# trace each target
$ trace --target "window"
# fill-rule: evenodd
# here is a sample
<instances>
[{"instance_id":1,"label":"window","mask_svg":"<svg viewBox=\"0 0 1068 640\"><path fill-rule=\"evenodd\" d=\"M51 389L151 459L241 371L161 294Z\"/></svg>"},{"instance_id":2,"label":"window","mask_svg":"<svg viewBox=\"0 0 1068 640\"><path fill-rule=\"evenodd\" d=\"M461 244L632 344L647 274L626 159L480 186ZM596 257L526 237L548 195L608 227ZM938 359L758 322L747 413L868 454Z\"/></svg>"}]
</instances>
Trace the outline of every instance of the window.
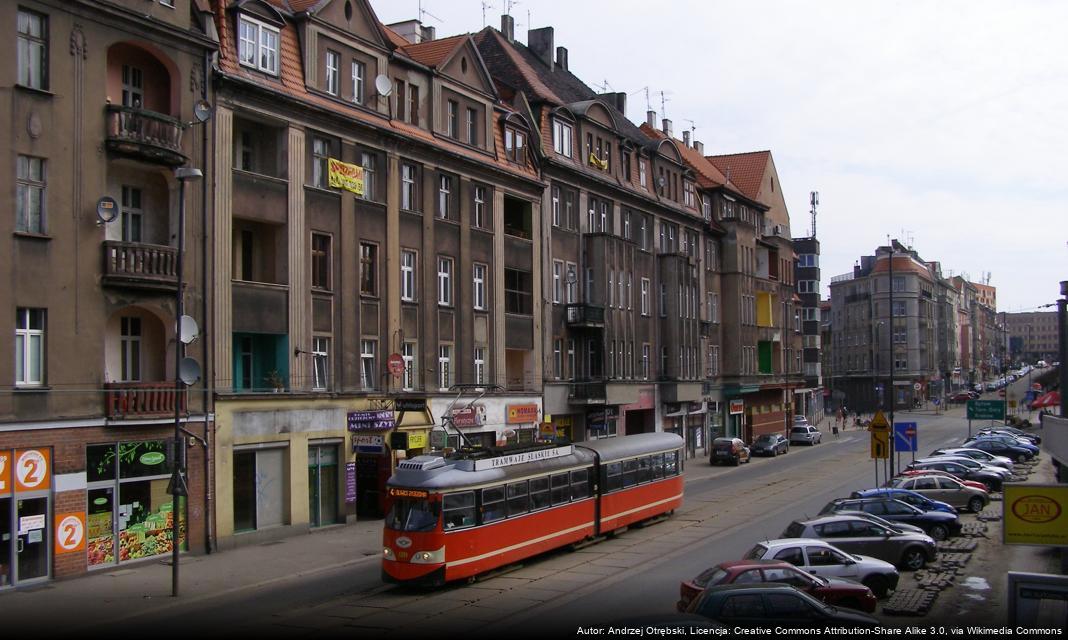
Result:
<instances>
[{"instance_id":1,"label":"window","mask_svg":"<svg viewBox=\"0 0 1068 640\"><path fill-rule=\"evenodd\" d=\"M485 347L474 347L474 384L485 384Z\"/></svg>"},{"instance_id":2,"label":"window","mask_svg":"<svg viewBox=\"0 0 1068 640\"><path fill-rule=\"evenodd\" d=\"M472 526L476 524L475 493L471 491L444 495L442 499L444 530L450 530Z\"/></svg>"},{"instance_id":3,"label":"window","mask_svg":"<svg viewBox=\"0 0 1068 640\"><path fill-rule=\"evenodd\" d=\"M366 76L366 67L364 63L353 59L351 67L351 72L353 88L352 102L359 104L363 104L365 99L364 81Z\"/></svg>"},{"instance_id":4,"label":"window","mask_svg":"<svg viewBox=\"0 0 1068 640\"><path fill-rule=\"evenodd\" d=\"M520 482L506 485L507 491L507 509L509 517L526 513L529 509L527 481Z\"/></svg>"},{"instance_id":5,"label":"window","mask_svg":"<svg viewBox=\"0 0 1068 640\"><path fill-rule=\"evenodd\" d=\"M569 339L567 345L567 374L570 378L574 379L576 376L575 343L574 339Z\"/></svg>"},{"instance_id":6,"label":"window","mask_svg":"<svg viewBox=\"0 0 1068 640\"><path fill-rule=\"evenodd\" d=\"M719 295L715 292L710 292L708 295L708 307L709 321L713 323L720 323L719 310Z\"/></svg>"},{"instance_id":7,"label":"window","mask_svg":"<svg viewBox=\"0 0 1068 640\"><path fill-rule=\"evenodd\" d=\"M904 276L894 276L892 282L893 292L901 292L906 290L906 280Z\"/></svg>"},{"instance_id":8,"label":"window","mask_svg":"<svg viewBox=\"0 0 1068 640\"><path fill-rule=\"evenodd\" d=\"M505 127L505 154L507 159L512 162L519 164L525 164L525 134L511 127Z\"/></svg>"},{"instance_id":9,"label":"window","mask_svg":"<svg viewBox=\"0 0 1068 640\"><path fill-rule=\"evenodd\" d=\"M708 375L714 377L720 375L719 354L720 347L717 345L709 345Z\"/></svg>"},{"instance_id":10,"label":"window","mask_svg":"<svg viewBox=\"0 0 1068 640\"><path fill-rule=\"evenodd\" d=\"M819 282L814 280L801 280L797 282L798 292L803 294L816 293L818 292Z\"/></svg>"},{"instance_id":11,"label":"window","mask_svg":"<svg viewBox=\"0 0 1068 640\"><path fill-rule=\"evenodd\" d=\"M361 340L361 381L363 390L370 390L375 388L377 379L376 356L376 350L377 344L375 340L366 340Z\"/></svg>"},{"instance_id":12,"label":"window","mask_svg":"<svg viewBox=\"0 0 1068 640\"><path fill-rule=\"evenodd\" d=\"M570 124L557 120L553 120L553 135L554 151L558 154L571 158L573 154L572 147L573 147L572 136L573 130Z\"/></svg>"},{"instance_id":13,"label":"window","mask_svg":"<svg viewBox=\"0 0 1068 640\"><path fill-rule=\"evenodd\" d=\"M451 176L441 175L439 179L438 217L442 219L449 219L450 207L451 185Z\"/></svg>"},{"instance_id":14,"label":"window","mask_svg":"<svg viewBox=\"0 0 1068 640\"><path fill-rule=\"evenodd\" d=\"M533 313L532 298L532 277L531 272L505 268L504 273L505 281L504 285L505 291L505 312L509 313L529 315Z\"/></svg>"},{"instance_id":15,"label":"window","mask_svg":"<svg viewBox=\"0 0 1068 640\"><path fill-rule=\"evenodd\" d=\"M312 233L312 249L311 253L312 259L312 287L316 289L331 290L331 236L324 234Z\"/></svg>"},{"instance_id":16,"label":"window","mask_svg":"<svg viewBox=\"0 0 1068 640\"><path fill-rule=\"evenodd\" d=\"M414 390L415 386L415 363L416 343L412 342L404 342L401 347L401 354L404 367L402 377L402 389L406 391Z\"/></svg>"},{"instance_id":17,"label":"window","mask_svg":"<svg viewBox=\"0 0 1068 640\"><path fill-rule=\"evenodd\" d=\"M648 218L644 215L639 215L639 245L642 250L649 251L649 223Z\"/></svg>"},{"instance_id":18,"label":"window","mask_svg":"<svg viewBox=\"0 0 1068 640\"><path fill-rule=\"evenodd\" d=\"M122 106L139 109L143 107L144 101L143 97L144 89L144 74L142 69L128 65L122 65L121 71L122 91L121 99L122 101Z\"/></svg>"},{"instance_id":19,"label":"window","mask_svg":"<svg viewBox=\"0 0 1068 640\"><path fill-rule=\"evenodd\" d=\"M486 187L475 185L474 190L473 226L480 228L487 228L486 207Z\"/></svg>"},{"instance_id":20,"label":"window","mask_svg":"<svg viewBox=\"0 0 1068 640\"><path fill-rule=\"evenodd\" d=\"M566 265L565 277L566 289L566 303L573 303L577 301L577 265L569 262Z\"/></svg>"},{"instance_id":21,"label":"window","mask_svg":"<svg viewBox=\"0 0 1068 640\"><path fill-rule=\"evenodd\" d=\"M239 56L240 64L252 67L274 75L278 75L279 43L279 29L242 15L238 18L239 34Z\"/></svg>"},{"instance_id":22,"label":"window","mask_svg":"<svg viewBox=\"0 0 1068 640\"><path fill-rule=\"evenodd\" d=\"M905 316L907 312L906 309L906 301L893 301L893 316Z\"/></svg>"},{"instance_id":23,"label":"window","mask_svg":"<svg viewBox=\"0 0 1068 640\"><path fill-rule=\"evenodd\" d=\"M375 154L368 152L361 152L361 164L364 174L364 190L362 198L366 200L375 200L376 175L375 168L376 170Z\"/></svg>"},{"instance_id":24,"label":"window","mask_svg":"<svg viewBox=\"0 0 1068 640\"><path fill-rule=\"evenodd\" d=\"M562 261L554 260L553 263L552 300L553 303L561 303L562 284L563 272L564 265Z\"/></svg>"},{"instance_id":25,"label":"window","mask_svg":"<svg viewBox=\"0 0 1068 640\"><path fill-rule=\"evenodd\" d=\"M800 254L798 257L798 267L819 267L818 255L814 254Z\"/></svg>"},{"instance_id":26,"label":"window","mask_svg":"<svg viewBox=\"0 0 1068 640\"><path fill-rule=\"evenodd\" d=\"M419 122L419 87L415 85L409 85L408 88L409 105L408 112L408 119L409 123L418 126Z\"/></svg>"},{"instance_id":27,"label":"window","mask_svg":"<svg viewBox=\"0 0 1068 640\"><path fill-rule=\"evenodd\" d=\"M685 180L683 184L684 188L684 204L689 207L695 207L695 198L694 187L693 183Z\"/></svg>"},{"instance_id":28,"label":"window","mask_svg":"<svg viewBox=\"0 0 1068 640\"><path fill-rule=\"evenodd\" d=\"M561 223L560 198L560 188L554 185L551 189L551 214L552 226L559 227Z\"/></svg>"},{"instance_id":29,"label":"window","mask_svg":"<svg viewBox=\"0 0 1068 640\"><path fill-rule=\"evenodd\" d=\"M563 343L562 339L554 339L553 344L553 375L554 379L558 380L562 378L563 356L562 350L563 348Z\"/></svg>"},{"instance_id":30,"label":"window","mask_svg":"<svg viewBox=\"0 0 1068 640\"><path fill-rule=\"evenodd\" d=\"M631 152L626 149L621 149L622 164L623 170L623 176L628 183L632 179L631 162Z\"/></svg>"},{"instance_id":31,"label":"window","mask_svg":"<svg viewBox=\"0 0 1068 640\"><path fill-rule=\"evenodd\" d=\"M451 279L453 266L453 262L452 258L439 256L438 261L438 303L441 305L452 305L452 283Z\"/></svg>"},{"instance_id":32,"label":"window","mask_svg":"<svg viewBox=\"0 0 1068 640\"><path fill-rule=\"evenodd\" d=\"M639 159L639 183L641 187L647 189L647 164L645 159Z\"/></svg>"},{"instance_id":33,"label":"window","mask_svg":"<svg viewBox=\"0 0 1068 640\"><path fill-rule=\"evenodd\" d=\"M395 115L396 119L403 121L405 120L405 109L407 105L405 89L407 84L403 81L398 79L395 81L396 107L397 111Z\"/></svg>"},{"instance_id":34,"label":"window","mask_svg":"<svg viewBox=\"0 0 1068 640\"><path fill-rule=\"evenodd\" d=\"M622 235L624 239L631 240L631 212L627 210L623 212L622 227Z\"/></svg>"},{"instance_id":35,"label":"window","mask_svg":"<svg viewBox=\"0 0 1068 640\"><path fill-rule=\"evenodd\" d=\"M328 188L328 159L331 154L331 144L329 140L319 137L314 137L312 148L312 185L317 187L324 188Z\"/></svg>"},{"instance_id":36,"label":"window","mask_svg":"<svg viewBox=\"0 0 1068 640\"><path fill-rule=\"evenodd\" d=\"M467 108L466 111L467 139L468 143L474 146L478 146L478 122L477 111L471 108Z\"/></svg>"},{"instance_id":37,"label":"window","mask_svg":"<svg viewBox=\"0 0 1068 640\"><path fill-rule=\"evenodd\" d=\"M447 135L452 138L457 139L459 138L459 106L457 102L452 100L447 100Z\"/></svg>"},{"instance_id":38,"label":"window","mask_svg":"<svg viewBox=\"0 0 1068 640\"><path fill-rule=\"evenodd\" d=\"M642 379L647 380L649 379L650 351L650 345L646 343L642 345Z\"/></svg>"},{"instance_id":39,"label":"window","mask_svg":"<svg viewBox=\"0 0 1068 640\"><path fill-rule=\"evenodd\" d=\"M408 302L414 301L416 294L416 281L415 277L416 253L410 250L401 250L401 300Z\"/></svg>"},{"instance_id":40,"label":"window","mask_svg":"<svg viewBox=\"0 0 1068 640\"><path fill-rule=\"evenodd\" d=\"M564 213L565 223L568 229L573 230L577 229L577 215L575 205L575 192L568 189L565 193L564 204L565 202Z\"/></svg>"},{"instance_id":41,"label":"window","mask_svg":"<svg viewBox=\"0 0 1068 640\"><path fill-rule=\"evenodd\" d=\"M335 96L339 94L339 77L340 55L336 52L327 49L325 57L325 76L326 84L325 88L328 93Z\"/></svg>"},{"instance_id":42,"label":"window","mask_svg":"<svg viewBox=\"0 0 1068 640\"><path fill-rule=\"evenodd\" d=\"M122 238L123 242L136 243L143 242L143 223L142 192L139 188L123 185L121 189L121 216L120 221Z\"/></svg>"},{"instance_id":43,"label":"window","mask_svg":"<svg viewBox=\"0 0 1068 640\"><path fill-rule=\"evenodd\" d=\"M136 382L141 380L141 360L142 326L141 317L121 317L120 322L120 382Z\"/></svg>"},{"instance_id":44,"label":"window","mask_svg":"<svg viewBox=\"0 0 1068 640\"><path fill-rule=\"evenodd\" d=\"M401 209L411 211L416 210L416 171L414 165L404 164L401 168L401 177L402 181L401 194Z\"/></svg>"},{"instance_id":45,"label":"window","mask_svg":"<svg viewBox=\"0 0 1068 640\"><path fill-rule=\"evenodd\" d=\"M662 282L660 288L659 309L659 313L661 317L667 317L667 285Z\"/></svg>"},{"instance_id":46,"label":"window","mask_svg":"<svg viewBox=\"0 0 1068 640\"><path fill-rule=\"evenodd\" d=\"M17 83L22 86L31 88L44 90L48 88L48 25L46 16L20 9L17 15L17 62L18 74Z\"/></svg>"},{"instance_id":47,"label":"window","mask_svg":"<svg viewBox=\"0 0 1068 640\"><path fill-rule=\"evenodd\" d=\"M361 271L360 276L360 293L364 295L377 296L377 245L369 243L360 243L360 250Z\"/></svg>"},{"instance_id":48,"label":"window","mask_svg":"<svg viewBox=\"0 0 1068 640\"><path fill-rule=\"evenodd\" d=\"M452 347L449 345L441 345L439 348L438 367L439 371L439 390L446 391L452 386L451 377L451 351Z\"/></svg>"},{"instance_id":49,"label":"window","mask_svg":"<svg viewBox=\"0 0 1068 640\"><path fill-rule=\"evenodd\" d=\"M486 264L474 263L472 268L473 274L473 308L476 310L486 310L486 283L488 268Z\"/></svg>"},{"instance_id":50,"label":"window","mask_svg":"<svg viewBox=\"0 0 1068 640\"><path fill-rule=\"evenodd\" d=\"M330 339L326 337L314 337L312 351L314 370L313 390L326 390L329 386L329 365Z\"/></svg>"},{"instance_id":51,"label":"window","mask_svg":"<svg viewBox=\"0 0 1068 640\"><path fill-rule=\"evenodd\" d=\"M640 304L641 314L644 316L648 316L650 312L649 301L649 297L650 279L642 277L640 285L641 286L640 297Z\"/></svg>"},{"instance_id":52,"label":"window","mask_svg":"<svg viewBox=\"0 0 1068 640\"><path fill-rule=\"evenodd\" d=\"M17 159L17 192L16 231L28 233L44 234L46 230L45 219L45 190L46 182L45 159L19 155Z\"/></svg>"}]
</instances>

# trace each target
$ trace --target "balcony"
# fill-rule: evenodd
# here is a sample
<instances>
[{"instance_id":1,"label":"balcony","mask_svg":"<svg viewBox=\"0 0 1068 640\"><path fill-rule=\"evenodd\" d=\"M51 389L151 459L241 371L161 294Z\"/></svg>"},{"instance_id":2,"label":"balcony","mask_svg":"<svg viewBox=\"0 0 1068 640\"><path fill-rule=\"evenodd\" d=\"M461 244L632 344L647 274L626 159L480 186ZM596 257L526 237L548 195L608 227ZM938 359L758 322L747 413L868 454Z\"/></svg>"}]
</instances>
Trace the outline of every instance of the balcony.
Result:
<instances>
[{"instance_id":1,"label":"balcony","mask_svg":"<svg viewBox=\"0 0 1068 640\"><path fill-rule=\"evenodd\" d=\"M580 303L575 303L566 305L566 321L568 326L575 327L600 328L604 328L604 321L605 311L604 307Z\"/></svg>"},{"instance_id":2,"label":"balcony","mask_svg":"<svg viewBox=\"0 0 1068 640\"><path fill-rule=\"evenodd\" d=\"M106 142L108 150L139 159L170 166L178 166L186 163L186 158L181 149L183 127L180 121L165 115L142 109L108 104L106 122Z\"/></svg>"},{"instance_id":3,"label":"balcony","mask_svg":"<svg viewBox=\"0 0 1068 640\"><path fill-rule=\"evenodd\" d=\"M105 414L108 419L117 420L151 417L173 416L175 411L175 402L179 403L179 412L185 413L187 395L184 391L179 394L173 382L118 382L120 383L105 383Z\"/></svg>"},{"instance_id":4,"label":"balcony","mask_svg":"<svg viewBox=\"0 0 1068 640\"><path fill-rule=\"evenodd\" d=\"M175 291L177 284L176 264L177 260L177 250L172 247L140 243L114 241L103 242L104 252L103 285L157 291Z\"/></svg>"},{"instance_id":5,"label":"balcony","mask_svg":"<svg viewBox=\"0 0 1068 640\"><path fill-rule=\"evenodd\" d=\"M708 338L714 336L714 325L711 321L705 320L700 320L700 336Z\"/></svg>"},{"instance_id":6,"label":"balcony","mask_svg":"<svg viewBox=\"0 0 1068 640\"><path fill-rule=\"evenodd\" d=\"M568 398L571 403L578 404L605 404L607 395L607 384L603 381L576 382L571 384L569 391Z\"/></svg>"}]
</instances>

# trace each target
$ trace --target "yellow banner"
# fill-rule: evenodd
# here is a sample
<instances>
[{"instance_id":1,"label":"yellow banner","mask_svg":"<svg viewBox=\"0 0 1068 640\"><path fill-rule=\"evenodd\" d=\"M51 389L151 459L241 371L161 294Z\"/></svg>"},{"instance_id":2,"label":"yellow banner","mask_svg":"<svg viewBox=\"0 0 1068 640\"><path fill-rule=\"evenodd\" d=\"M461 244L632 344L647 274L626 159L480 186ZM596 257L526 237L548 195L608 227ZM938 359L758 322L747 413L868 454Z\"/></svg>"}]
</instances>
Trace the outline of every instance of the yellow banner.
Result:
<instances>
[{"instance_id":1,"label":"yellow banner","mask_svg":"<svg viewBox=\"0 0 1068 640\"><path fill-rule=\"evenodd\" d=\"M1020 544L1050 546L1068 546L1068 485L1035 485L1006 483L1003 488L1003 528L1004 544Z\"/></svg>"},{"instance_id":2,"label":"yellow banner","mask_svg":"<svg viewBox=\"0 0 1068 640\"><path fill-rule=\"evenodd\" d=\"M424 430L423 432L409 432L408 437L408 449L416 449L425 448L427 445L427 434Z\"/></svg>"},{"instance_id":3,"label":"yellow banner","mask_svg":"<svg viewBox=\"0 0 1068 640\"><path fill-rule=\"evenodd\" d=\"M342 188L361 196L364 194L364 172L363 167L358 165L345 163L339 160L328 158L328 183L330 187L337 188Z\"/></svg>"}]
</instances>

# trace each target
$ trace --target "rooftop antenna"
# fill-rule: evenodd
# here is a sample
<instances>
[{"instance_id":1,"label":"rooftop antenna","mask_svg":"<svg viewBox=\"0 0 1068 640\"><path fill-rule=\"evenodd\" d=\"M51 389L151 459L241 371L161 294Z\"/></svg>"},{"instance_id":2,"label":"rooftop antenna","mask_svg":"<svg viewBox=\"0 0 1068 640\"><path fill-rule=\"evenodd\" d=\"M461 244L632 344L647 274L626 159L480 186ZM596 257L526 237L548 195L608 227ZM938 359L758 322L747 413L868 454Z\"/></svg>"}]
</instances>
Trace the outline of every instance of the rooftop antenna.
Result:
<instances>
[{"instance_id":1,"label":"rooftop antenna","mask_svg":"<svg viewBox=\"0 0 1068 640\"><path fill-rule=\"evenodd\" d=\"M513 7L517 4L519 4L519 0L505 0L505 13L510 16L512 12Z\"/></svg>"},{"instance_id":2,"label":"rooftop antenna","mask_svg":"<svg viewBox=\"0 0 1068 640\"><path fill-rule=\"evenodd\" d=\"M684 121L690 123L691 138L696 139L695 135L696 129L696 122L690 119L684 119Z\"/></svg>"},{"instance_id":3,"label":"rooftop antenna","mask_svg":"<svg viewBox=\"0 0 1068 640\"><path fill-rule=\"evenodd\" d=\"M596 86L601 89L600 93L606 93L612 88L609 83L607 79L604 79L602 84Z\"/></svg>"},{"instance_id":4,"label":"rooftop antenna","mask_svg":"<svg viewBox=\"0 0 1068 640\"><path fill-rule=\"evenodd\" d=\"M817 209L819 202L819 195L818 191L810 191L810 198L812 222L812 228L811 237L816 239L816 227Z\"/></svg>"},{"instance_id":5,"label":"rooftop antenna","mask_svg":"<svg viewBox=\"0 0 1068 640\"><path fill-rule=\"evenodd\" d=\"M494 7L495 5L493 3L482 0L481 4L482 8L483 26L484 28L486 25L486 10Z\"/></svg>"},{"instance_id":6,"label":"rooftop antenna","mask_svg":"<svg viewBox=\"0 0 1068 640\"><path fill-rule=\"evenodd\" d=\"M670 101L666 96L671 92L666 92L662 90L660 92L662 117L667 118L666 103Z\"/></svg>"},{"instance_id":7,"label":"rooftop antenna","mask_svg":"<svg viewBox=\"0 0 1068 640\"><path fill-rule=\"evenodd\" d=\"M433 14L423 8L421 0L418 4L418 8L419 20L421 23L424 22L424 16L428 16L434 19L440 23L444 21Z\"/></svg>"}]
</instances>

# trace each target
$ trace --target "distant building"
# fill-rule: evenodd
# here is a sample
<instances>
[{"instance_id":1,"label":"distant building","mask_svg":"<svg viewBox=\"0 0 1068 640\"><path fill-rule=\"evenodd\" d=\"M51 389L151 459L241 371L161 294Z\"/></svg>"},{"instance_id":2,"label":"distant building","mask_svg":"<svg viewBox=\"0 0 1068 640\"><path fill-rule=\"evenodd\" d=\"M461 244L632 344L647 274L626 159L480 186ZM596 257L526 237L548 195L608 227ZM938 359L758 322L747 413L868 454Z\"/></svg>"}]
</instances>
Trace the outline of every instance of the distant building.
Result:
<instances>
[{"instance_id":1,"label":"distant building","mask_svg":"<svg viewBox=\"0 0 1068 640\"><path fill-rule=\"evenodd\" d=\"M1039 360L1053 361L1057 360L1058 340L1057 313L1054 311L1041 312L1004 313L1003 317L1008 337L1009 357L1015 362L1035 363Z\"/></svg>"},{"instance_id":2,"label":"distant building","mask_svg":"<svg viewBox=\"0 0 1068 640\"><path fill-rule=\"evenodd\" d=\"M817 421L823 416L823 384L821 354L820 273L819 259L820 255L820 244L816 237L793 238L794 251L797 257L796 275L801 321L803 370L805 386L795 393L801 407L798 412L807 416L810 421Z\"/></svg>"}]
</instances>

